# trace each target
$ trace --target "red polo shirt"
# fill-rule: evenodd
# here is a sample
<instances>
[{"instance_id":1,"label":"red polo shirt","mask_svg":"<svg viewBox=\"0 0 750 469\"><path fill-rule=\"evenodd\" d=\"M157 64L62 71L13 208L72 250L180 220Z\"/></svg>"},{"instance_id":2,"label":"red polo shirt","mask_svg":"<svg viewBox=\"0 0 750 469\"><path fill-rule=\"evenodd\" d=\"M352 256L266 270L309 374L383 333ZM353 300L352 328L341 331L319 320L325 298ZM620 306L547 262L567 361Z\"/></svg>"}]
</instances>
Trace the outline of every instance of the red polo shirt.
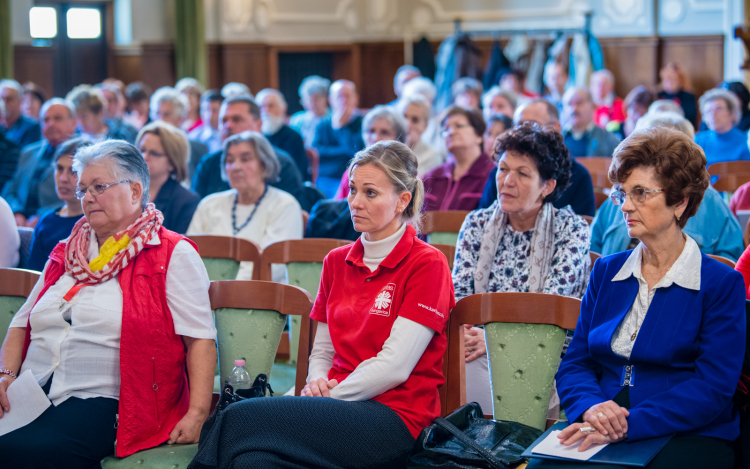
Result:
<instances>
[{"instance_id":1,"label":"red polo shirt","mask_svg":"<svg viewBox=\"0 0 750 469\"><path fill-rule=\"evenodd\" d=\"M447 344L445 327L450 311L455 304L451 274L445 257L438 250L418 239L414 228L409 225L398 244L373 273L363 263L364 248L361 241L334 250L325 258L319 291L310 318L328 324L335 353L327 379L336 379L341 383L362 362L376 356L381 350L397 317L401 316L433 329L436 333L406 382L372 399L388 406L400 416L414 437L440 414L438 387L443 384L442 363Z\"/></svg>"}]
</instances>

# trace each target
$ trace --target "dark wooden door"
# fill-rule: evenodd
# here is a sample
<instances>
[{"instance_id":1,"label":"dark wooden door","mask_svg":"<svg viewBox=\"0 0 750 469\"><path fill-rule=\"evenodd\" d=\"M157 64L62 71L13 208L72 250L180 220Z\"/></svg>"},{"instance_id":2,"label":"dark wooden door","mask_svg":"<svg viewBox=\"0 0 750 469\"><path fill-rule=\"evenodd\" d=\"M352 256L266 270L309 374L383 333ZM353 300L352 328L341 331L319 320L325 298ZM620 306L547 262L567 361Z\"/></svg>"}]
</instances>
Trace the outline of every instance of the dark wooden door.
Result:
<instances>
[{"instance_id":1,"label":"dark wooden door","mask_svg":"<svg viewBox=\"0 0 750 469\"><path fill-rule=\"evenodd\" d=\"M316 52L306 53L279 53L279 89L285 97L288 103L288 114L291 115L303 109L298 95L298 89L303 79L311 75L318 75L324 78L331 79L333 74L333 54L329 52Z\"/></svg>"}]
</instances>

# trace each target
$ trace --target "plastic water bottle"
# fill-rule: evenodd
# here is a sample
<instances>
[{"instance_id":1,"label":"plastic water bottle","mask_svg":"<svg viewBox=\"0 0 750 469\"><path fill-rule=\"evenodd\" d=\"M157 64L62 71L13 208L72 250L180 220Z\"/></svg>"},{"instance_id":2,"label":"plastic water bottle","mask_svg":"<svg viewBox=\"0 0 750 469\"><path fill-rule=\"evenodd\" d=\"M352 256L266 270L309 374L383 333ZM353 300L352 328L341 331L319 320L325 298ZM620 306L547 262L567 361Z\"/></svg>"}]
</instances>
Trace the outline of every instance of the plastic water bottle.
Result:
<instances>
[{"instance_id":1,"label":"plastic water bottle","mask_svg":"<svg viewBox=\"0 0 750 469\"><path fill-rule=\"evenodd\" d=\"M235 360L235 366L230 374L228 379L228 383L236 390L241 389L249 389L252 385L252 381L249 374L245 368L245 360Z\"/></svg>"}]
</instances>

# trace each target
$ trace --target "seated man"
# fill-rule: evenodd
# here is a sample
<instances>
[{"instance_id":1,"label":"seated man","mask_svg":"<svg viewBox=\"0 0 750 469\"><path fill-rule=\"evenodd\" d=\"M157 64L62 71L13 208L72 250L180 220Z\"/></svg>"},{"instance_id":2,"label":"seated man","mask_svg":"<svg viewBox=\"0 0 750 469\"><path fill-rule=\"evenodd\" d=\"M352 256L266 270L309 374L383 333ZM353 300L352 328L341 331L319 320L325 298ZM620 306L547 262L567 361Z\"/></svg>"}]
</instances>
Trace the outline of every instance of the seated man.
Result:
<instances>
[{"instance_id":1,"label":"seated man","mask_svg":"<svg viewBox=\"0 0 750 469\"><path fill-rule=\"evenodd\" d=\"M7 79L5 80L0 80L0 97L3 100L5 109L5 116L2 122L5 128L6 137L21 148L41 140L41 128L39 124L31 119L22 115L21 110L21 101L23 94L23 89L19 83L14 80Z\"/></svg>"},{"instance_id":2,"label":"seated man","mask_svg":"<svg viewBox=\"0 0 750 469\"><path fill-rule=\"evenodd\" d=\"M266 88L256 94L256 103L261 107L262 127L262 132L272 145L285 151L290 155L296 164L304 180L311 180L308 171L308 161L303 140L300 134L285 124L287 104L283 94L278 90Z\"/></svg>"},{"instance_id":3,"label":"seated man","mask_svg":"<svg viewBox=\"0 0 750 469\"><path fill-rule=\"evenodd\" d=\"M594 121L594 112L595 106L590 93L586 89L575 87L565 92L563 99L564 113L567 117L566 126L562 133L566 144L573 157L594 156L600 156L611 157L620 140L617 136L596 125Z\"/></svg>"},{"instance_id":4,"label":"seated man","mask_svg":"<svg viewBox=\"0 0 750 469\"><path fill-rule=\"evenodd\" d=\"M328 99L330 80L315 75L304 78L299 88L299 92L300 102L304 109L292 115L289 121L289 126L301 134L306 147L311 147L313 143L317 124L325 117L330 115L330 110L328 107Z\"/></svg>"},{"instance_id":5,"label":"seated man","mask_svg":"<svg viewBox=\"0 0 750 469\"><path fill-rule=\"evenodd\" d=\"M187 116L188 110L188 100L186 96L175 89L170 87L163 87L156 90L152 96L150 102L150 117L151 121L163 121L169 123L180 129ZM188 178L192 177L202 156L208 153L208 147L204 144L195 140L189 140Z\"/></svg>"},{"instance_id":6,"label":"seated man","mask_svg":"<svg viewBox=\"0 0 750 469\"><path fill-rule=\"evenodd\" d=\"M129 144L134 142L132 134L121 127L115 126L111 126L105 121L104 114L108 104L103 94L100 90L87 85L78 85L66 95L66 100L75 108L78 126L83 136L95 143L107 139L126 140Z\"/></svg>"},{"instance_id":7,"label":"seated man","mask_svg":"<svg viewBox=\"0 0 750 469\"><path fill-rule=\"evenodd\" d=\"M544 82L550 93L544 96L544 98L556 106L561 114L563 110L562 98L566 90L566 86L569 79L569 74L567 69L564 64L556 62L546 62L544 70Z\"/></svg>"},{"instance_id":8,"label":"seated man","mask_svg":"<svg viewBox=\"0 0 750 469\"><path fill-rule=\"evenodd\" d=\"M20 148L16 143L8 139L3 128L0 125L0 194L6 182L12 179L15 171L20 153ZM3 117L4 113L4 105L2 100L0 100L0 121Z\"/></svg>"},{"instance_id":9,"label":"seated man","mask_svg":"<svg viewBox=\"0 0 750 469\"><path fill-rule=\"evenodd\" d=\"M105 81L93 87L99 89L106 100L107 104L104 109L104 122L110 129L114 128L118 128L120 132L124 132L131 137L126 141L135 141L138 131L135 127L124 121L125 111L127 103L121 88L114 82Z\"/></svg>"},{"instance_id":10,"label":"seated man","mask_svg":"<svg viewBox=\"0 0 750 469\"><path fill-rule=\"evenodd\" d=\"M43 140L24 148L19 158L17 167L12 180L8 181L3 190L2 197L7 201L15 215L19 226L33 225L41 214L61 204L55 190L54 173L52 162L56 147L67 140L75 133L76 125L75 111L66 101L60 98L52 98L43 105L40 114L42 125Z\"/></svg>"},{"instance_id":11,"label":"seated man","mask_svg":"<svg viewBox=\"0 0 750 469\"><path fill-rule=\"evenodd\" d=\"M593 73L590 78L590 92L596 107L594 115L594 121L596 125L605 129L610 122L623 123L626 117L623 100L615 95L614 90L614 75L608 70L600 70Z\"/></svg>"},{"instance_id":12,"label":"seated man","mask_svg":"<svg viewBox=\"0 0 750 469\"><path fill-rule=\"evenodd\" d=\"M593 186L590 174L582 165L573 160L571 168L570 184L553 203L554 208L561 208L570 205L574 212L579 215L595 216L596 211ZM514 119L514 125L518 125L524 122L533 121L545 126L549 126L560 132L559 116L556 106L542 98L537 98L527 103L518 106ZM497 166L492 171L486 184L478 208L488 208L497 198L497 187L496 182Z\"/></svg>"},{"instance_id":13,"label":"seated man","mask_svg":"<svg viewBox=\"0 0 750 469\"><path fill-rule=\"evenodd\" d=\"M246 95L240 95L225 100L221 106L220 115L222 141L226 141L230 137L245 131L261 131L262 121L259 107L252 98ZM201 160L192 179L192 190L196 192L202 197L218 192L229 190L231 186L221 178L221 162L222 150L207 154ZM278 147L273 147L280 164L280 172L278 181L269 182L269 185L287 192L296 197L300 195L302 184L301 177L296 165L289 155Z\"/></svg>"},{"instance_id":14,"label":"seated man","mask_svg":"<svg viewBox=\"0 0 750 469\"><path fill-rule=\"evenodd\" d=\"M348 163L358 151L365 147L361 137L363 116L358 112L359 97L354 83L347 80L337 80L329 88L329 98L332 114L323 118L317 126L312 146L318 151L320 157L319 174L316 184L327 198L332 198L335 194Z\"/></svg>"},{"instance_id":15,"label":"seated man","mask_svg":"<svg viewBox=\"0 0 750 469\"><path fill-rule=\"evenodd\" d=\"M414 78L422 76L421 72L417 67L408 64L400 66L394 77L394 91L396 95L396 99L389 103L389 105L396 105L398 101L402 98L405 84Z\"/></svg>"},{"instance_id":16,"label":"seated man","mask_svg":"<svg viewBox=\"0 0 750 469\"><path fill-rule=\"evenodd\" d=\"M188 133L188 138L200 142L207 146L209 152L213 152L221 150L222 143L219 125L219 114L222 103L224 99L218 90L208 90L202 94L200 108L202 124Z\"/></svg>"}]
</instances>

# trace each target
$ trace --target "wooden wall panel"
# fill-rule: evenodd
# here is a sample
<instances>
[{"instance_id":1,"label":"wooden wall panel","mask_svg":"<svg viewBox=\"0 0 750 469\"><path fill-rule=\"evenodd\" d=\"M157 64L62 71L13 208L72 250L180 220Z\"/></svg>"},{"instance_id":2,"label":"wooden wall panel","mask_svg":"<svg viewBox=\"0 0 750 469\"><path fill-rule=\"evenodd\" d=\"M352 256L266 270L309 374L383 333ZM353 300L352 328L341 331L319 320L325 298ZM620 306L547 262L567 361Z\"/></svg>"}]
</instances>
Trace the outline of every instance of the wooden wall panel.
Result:
<instances>
[{"instance_id":1,"label":"wooden wall panel","mask_svg":"<svg viewBox=\"0 0 750 469\"><path fill-rule=\"evenodd\" d=\"M112 70L109 76L115 77L121 80L126 84L141 80L141 67L142 55L140 47L115 47L110 49L109 58L109 68Z\"/></svg>"},{"instance_id":2,"label":"wooden wall panel","mask_svg":"<svg viewBox=\"0 0 750 469\"><path fill-rule=\"evenodd\" d=\"M270 74L268 69L269 57L269 46L261 44L223 44L222 49L221 61L222 67L222 78L221 83L225 84L229 82L238 82L243 83L250 87L252 93L256 93L260 90L270 86Z\"/></svg>"},{"instance_id":3,"label":"wooden wall panel","mask_svg":"<svg viewBox=\"0 0 750 469\"><path fill-rule=\"evenodd\" d=\"M662 67L672 61L680 63L690 77L694 92L698 98L707 90L715 87L723 81L724 59L724 36L713 36L665 37L661 38L660 51Z\"/></svg>"},{"instance_id":4,"label":"wooden wall panel","mask_svg":"<svg viewBox=\"0 0 750 469\"><path fill-rule=\"evenodd\" d=\"M29 81L33 82L40 86L45 92L47 99L52 98L54 91L54 59L56 52L56 47L36 47L21 45L16 45L14 48L14 75L16 80L22 84Z\"/></svg>"},{"instance_id":5,"label":"wooden wall panel","mask_svg":"<svg viewBox=\"0 0 750 469\"><path fill-rule=\"evenodd\" d=\"M402 41L392 43L369 43L361 45L361 77L362 83L359 88L360 94L360 105L364 108L370 108L378 104L385 104L397 98L393 89L393 80L398 68L404 64L404 49Z\"/></svg>"},{"instance_id":6,"label":"wooden wall panel","mask_svg":"<svg viewBox=\"0 0 750 469\"><path fill-rule=\"evenodd\" d=\"M141 61L141 81L147 84L155 90L164 86L174 86L176 79L174 52L174 48L172 44L143 44L141 47L142 52Z\"/></svg>"},{"instance_id":7,"label":"wooden wall panel","mask_svg":"<svg viewBox=\"0 0 750 469\"><path fill-rule=\"evenodd\" d=\"M208 67L208 83L206 84L208 89L219 89L223 86L222 73L222 45L218 44L209 44L208 47L207 57Z\"/></svg>"},{"instance_id":8,"label":"wooden wall panel","mask_svg":"<svg viewBox=\"0 0 750 469\"><path fill-rule=\"evenodd\" d=\"M615 93L623 98L636 86L641 85L652 87L656 85L658 77L658 38L645 37L641 38L613 38L599 39L604 54L606 66L615 75Z\"/></svg>"}]
</instances>

